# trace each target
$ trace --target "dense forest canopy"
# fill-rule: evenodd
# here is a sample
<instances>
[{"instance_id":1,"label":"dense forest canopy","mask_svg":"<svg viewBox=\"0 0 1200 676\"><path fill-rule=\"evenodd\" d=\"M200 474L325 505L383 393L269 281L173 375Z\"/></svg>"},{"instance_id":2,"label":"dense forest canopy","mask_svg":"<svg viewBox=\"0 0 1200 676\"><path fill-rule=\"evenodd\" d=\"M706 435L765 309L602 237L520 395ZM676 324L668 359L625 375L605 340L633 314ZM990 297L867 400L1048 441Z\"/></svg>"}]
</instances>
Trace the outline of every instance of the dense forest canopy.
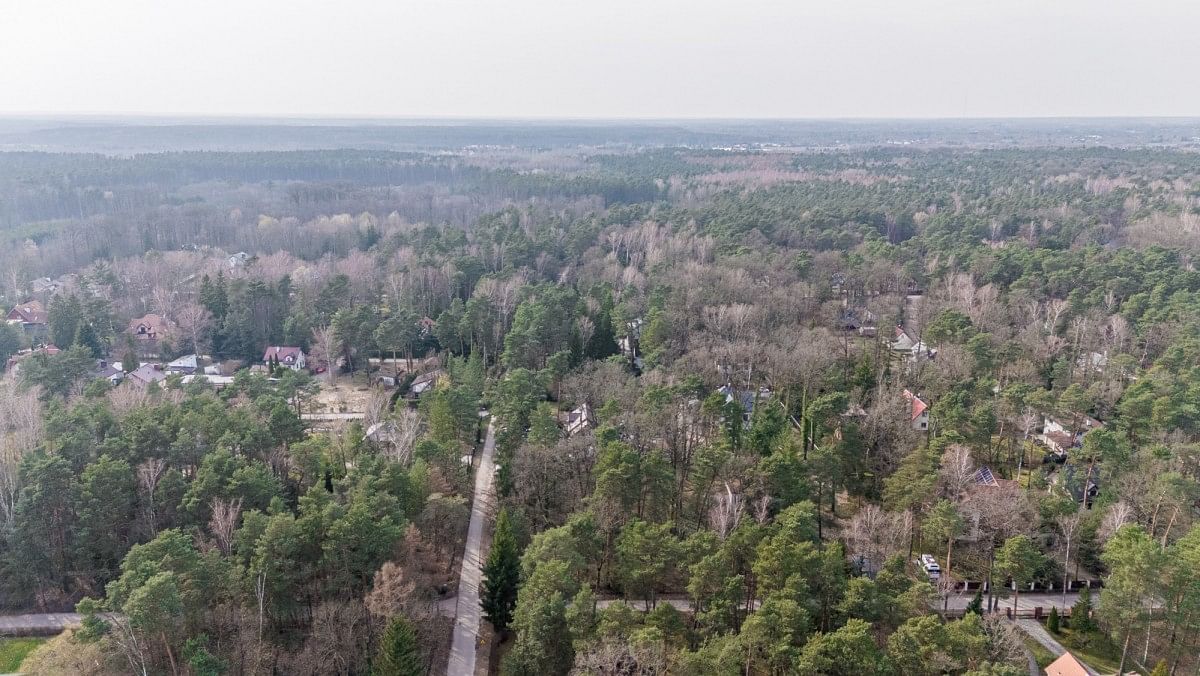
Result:
<instances>
[{"instance_id":1,"label":"dense forest canopy","mask_svg":"<svg viewBox=\"0 0 1200 676\"><path fill-rule=\"evenodd\" d=\"M1200 172L1194 121L576 124L545 126L96 126L5 123L0 158L0 299L10 320L0 328L0 605L10 613L80 611L84 624L38 649L24 667L32 673L315 674L444 672L477 469L491 431L498 468L481 592L489 639L476 650L499 674L770 674L1023 674L1028 647L1006 610L1045 602L1060 641L1107 669L1195 671L1200 632Z\"/></svg>"}]
</instances>

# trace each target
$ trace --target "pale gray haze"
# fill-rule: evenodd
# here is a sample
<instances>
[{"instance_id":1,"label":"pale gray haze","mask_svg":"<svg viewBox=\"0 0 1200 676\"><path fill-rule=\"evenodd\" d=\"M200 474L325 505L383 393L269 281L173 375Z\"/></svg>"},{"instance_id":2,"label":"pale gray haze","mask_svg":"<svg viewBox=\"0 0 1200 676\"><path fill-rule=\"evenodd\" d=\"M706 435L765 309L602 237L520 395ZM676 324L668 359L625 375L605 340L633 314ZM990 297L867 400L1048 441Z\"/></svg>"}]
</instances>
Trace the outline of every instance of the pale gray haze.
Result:
<instances>
[{"instance_id":1,"label":"pale gray haze","mask_svg":"<svg viewBox=\"0 0 1200 676\"><path fill-rule=\"evenodd\" d=\"M1180 116L1200 114L1200 91L1189 79L1200 59L1200 4L1194 0L822 0L508 0L503 2L450 0L208 0L10 1L0 20L0 113L127 113L215 115L628 118L787 117Z\"/></svg>"}]
</instances>

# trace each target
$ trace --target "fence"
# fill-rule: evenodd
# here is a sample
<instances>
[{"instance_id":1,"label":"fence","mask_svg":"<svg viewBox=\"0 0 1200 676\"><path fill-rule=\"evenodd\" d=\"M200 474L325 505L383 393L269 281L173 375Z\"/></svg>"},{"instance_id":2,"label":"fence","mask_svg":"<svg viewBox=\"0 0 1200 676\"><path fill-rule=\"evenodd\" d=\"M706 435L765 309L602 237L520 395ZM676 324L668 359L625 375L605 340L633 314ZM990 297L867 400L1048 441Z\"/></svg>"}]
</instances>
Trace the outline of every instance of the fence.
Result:
<instances>
[{"instance_id":1,"label":"fence","mask_svg":"<svg viewBox=\"0 0 1200 676\"><path fill-rule=\"evenodd\" d=\"M1042 620L1049 615L1050 607L1036 606L1032 608L1020 608L1015 610L1010 606L1001 607L997 606L990 614L994 615L1002 615L1009 619L1031 619ZM966 609L950 609L944 613L947 618L962 618L966 613ZM1072 611L1070 607L1063 608L1059 607L1057 612L1061 618L1070 618ZM985 615L989 614L985 611Z\"/></svg>"},{"instance_id":2,"label":"fence","mask_svg":"<svg viewBox=\"0 0 1200 676\"><path fill-rule=\"evenodd\" d=\"M1049 582L1044 584L1035 582L1022 589L1022 593L1062 593L1062 585L1054 582ZM982 591L987 594L990 585L986 582L966 581L955 585L953 591L957 593ZM1086 587L1094 590L1103 588L1103 580L1076 580L1069 583L1067 592L1077 592ZM997 587L1000 589L1005 589L1010 591L1014 588L1009 580Z\"/></svg>"}]
</instances>

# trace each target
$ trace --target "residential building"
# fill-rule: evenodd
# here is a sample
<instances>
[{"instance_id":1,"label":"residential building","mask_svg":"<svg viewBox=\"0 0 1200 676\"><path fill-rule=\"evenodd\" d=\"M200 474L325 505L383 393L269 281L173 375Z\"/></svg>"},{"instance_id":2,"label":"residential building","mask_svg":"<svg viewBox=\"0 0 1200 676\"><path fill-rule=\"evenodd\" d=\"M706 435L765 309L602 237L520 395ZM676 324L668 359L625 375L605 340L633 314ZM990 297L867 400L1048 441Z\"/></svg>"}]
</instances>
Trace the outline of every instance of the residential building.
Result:
<instances>
[{"instance_id":1,"label":"residential building","mask_svg":"<svg viewBox=\"0 0 1200 676\"><path fill-rule=\"evenodd\" d=\"M1103 373L1108 365L1108 355L1107 351L1103 353L1092 351L1087 354L1079 356L1077 363L1080 368L1089 369L1096 373Z\"/></svg>"},{"instance_id":2,"label":"residential building","mask_svg":"<svg viewBox=\"0 0 1200 676\"><path fill-rule=\"evenodd\" d=\"M770 399L772 393L769 388L763 387L756 391L750 390L736 390L729 383L717 389L718 393L724 395L726 405L737 401L743 409L743 421L748 423L751 419L754 408L758 401Z\"/></svg>"},{"instance_id":3,"label":"residential building","mask_svg":"<svg viewBox=\"0 0 1200 676\"><path fill-rule=\"evenodd\" d=\"M177 358L166 365L166 370L170 373L176 373L184 375L191 375L195 373L199 370L199 357L195 353Z\"/></svg>"},{"instance_id":4,"label":"residential building","mask_svg":"<svg viewBox=\"0 0 1200 676\"><path fill-rule=\"evenodd\" d=\"M876 335L876 314L866 308L848 307L844 309L837 322L837 328L846 331L853 331L864 337L870 337Z\"/></svg>"},{"instance_id":5,"label":"residential building","mask_svg":"<svg viewBox=\"0 0 1200 676\"><path fill-rule=\"evenodd\" d=\"M45 333L48 319L48 313L40 302L35 300L31 300L14 306L7 314L6 320L8 324L21 326L27 333L34 334Z\"/></svg>"},{"instance_id":6,"label":"residential building","mask_svg":"<svg viewBox=\"0 0 1200 676\"><path fill-rule=\"evenodd\" d=\"M1089 416L1083 415L1075 419L1061 418L1046 416L1043 422L1043 431L1037 438L1052 450L1058 453L1064 453L1073 448L1081 447L1084 435L1094 429L1100 429L1104 427L1102 422Z\"/></svg>"},{"instance_id":7,"label":"residential building","mask_svg":"<svg viewBox=\"0 0 1200 676\"><path fill-rule=\"evenodd\" d=\"M596 423L591 408L587 403L583 403L582 405L567 413L564 418L564 429L569 436L573 436L591 427Z\"/></svg>"},{"instance_id":8,"label":"residential building","mask_svg":"<svg viewBox=\"0 0 1200 676\"><path fill-rule=\"evenodd\" d=\"M985 466L980 466L973 477L973 484L979 487L1003 489L1004 490L1020 490L1019 484L1016 480L997 478L989 467Z\"/></svg>"},{"instance_id":9,"label":"residential building","mask_svg":"<svg viewBox=\"0 0 1200 676\"><path fill-rule=\"evenodd\" d=\"M129 322L128 332L134 339L139 354L149 357L157 357L160 352L160 347L163 342L169 340L174 331L174 325L162 315L150 313Z\"/></svg>"},{"instance_id":10,"label":"residential building","mask_svg":"<svg viewBox=\"0 0 1200 676\"><path fill-rule=\"evenodd\" d=\"M425 316L418 320L419 334L422 338L425 338L431 336L436 327L436 321L426 316Z\"/></svg>"},{"instance_id":11,"label":"residential building","mask_svg":"<svg viewBox=\"0 0 1200 676\"><path fill-rule=\"evenodd\" d=\"M168 374L166 372L163 365L155 363L143 363L135 370L127 374L126 378L129 382L138 387L144 388L154 383L160 383L166 379Z\"/></svg>"},{"instance_id":12,"label":"residential building","mask_svg":"<svg viewBox=\"0 0 1200 676\"><path fill-rule=\"evenodd\" d=\"M905 388L903 395L910 404L910 422L913 429L920 431L927 431L929 427L929 415L928 404L919 397Z\"/></svg>"},{"instance_id":13,"label":"residential building","mask_svg":"<svg viewBox=\"0 0 1200 676\"><path fill-rule=\"evenodd\" d=\"M47 344L35 348L22 350L15 354L10 356L7 360L5 370L12 373L19 373L20 366L20 362L27 358L37 354L45 354L49 356L53 356L58 354L62 351L52 344Z\"/></svg>"},{"instance_id":14,"label":"residential building","mask_svg":"<svg viewBox=\"0 0 1200 676\"><path fill-rule=\"evenodd\" d=\"M125 374L121 369L118 364L114 365L107 360L100 359L97 364L96 377L106 379L113 387L119 384L125 379Z\"/></svg>"},{"instance_id":15,"label":"residential building","mask_svg":"<svg viewBox=\"0 0 1200 676\"><path fill-rule=\"evenodd\" d=\"M264 364L277 363L282 366L290 369L296 371L306 368L306 355L300 347L278 346L269 346L264 353L263 360Z\"/></svg>"},{"instance_id":16,"label":"residential building","mask_svg":"<svg viewBox=\"0 0 1200 676\"><path fill-rule=\"evenodd\" d=\"M204 384L213 389L218 391L233 384L235 378L231 376L212 375L204 374L193 374L189 375L184 375L181 379L181 384L188 385L197 382Z\"/></svg>"},{"instance_id":17,"label":"residential building","mask_svg":"<svg viewBox=\"0 0 1200 676\"><path fill-rule=\"evenodd\" d=\"M446 372L439 368L434 370L420 375L413 379L410 385L409 392L411 396L419 397L435 388L442 378L446 376Z\"/></svg>"},{"instance_id":18,"label":"residential building","mask_svg":"<svg viewBox=\"0 0 1200 676\"><path fill-rule=\"evenodd\" d=\"M61 287L60 283L47 277L43 277L30 281L30 288L33 293L38 295L55 293Z\"/></svg>"},{"instance_id":19,"label":"residential building","mask_svg":"<svg viewBox=\"0 0 1200 676\"><path fill-rule=\"evenodd\" d=\"M913 348L918 342L912 338L906 330L900 326L895 326L895 338L890 345L892 350L898 352L911 352Z\"/></svg>"},{"instance_id":20,"label":"residential building","mask_svg":"<svg viewBox=\"0 0 1200 676\"><path fill-rule=\"evenodd\" d=\"M1044 669L1046 676L1091 676L1093 673L1069 652L1065 652Z\"/></svg>"}]
</instances>

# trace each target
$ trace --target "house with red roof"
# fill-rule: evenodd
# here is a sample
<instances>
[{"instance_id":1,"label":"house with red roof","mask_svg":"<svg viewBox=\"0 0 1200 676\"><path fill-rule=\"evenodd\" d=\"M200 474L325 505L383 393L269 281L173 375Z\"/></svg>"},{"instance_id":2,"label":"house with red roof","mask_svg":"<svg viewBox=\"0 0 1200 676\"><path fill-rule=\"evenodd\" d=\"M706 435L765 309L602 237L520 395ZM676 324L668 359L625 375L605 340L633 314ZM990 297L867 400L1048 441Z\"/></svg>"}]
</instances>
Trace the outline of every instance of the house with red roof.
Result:
<instances>
[{"instance_id":1,"label":"house with red roof","mask_svg":"<svg viewBox=\"0 0 1200 676\"><path fill-rule=\"evenodd\" d=\"M1065 652L1057 659L1044 669L1046 676L1092 676L1095 672L1090 669L1069 652Z\"/></svg>"},{"instance_id":2,"label":"house with red roof","mask_svg":"<svg viewBox=\"0 0 1200 676\"><path fill-rule=\"evenodd\" d=\"M158 355L160 351L160 345L171 338L174 331L175 325L164 316L152 312L141 317L132 320L128 326L128 332L133 337L139 353L147 356Z\"/></svg>"},{"instance_id":3,"label":"house with red roof","mask_svg":"<svg viewBox=\"0 0 1200 676\"><path fill-rule=\"evenodd\" d=\"M28 334L35 337L45 335L47 330L48 314L42 303L36 300L30 300L13 307L6 315L6 323L16 326L20 326Z\"/></svg>"},{"instance_id":4,"label":"house with red roof","mask_svg":"<svg viewBox=\"0 0 1200 676\"><path fill-rule=\"evenodd\" d=\"M929 429L929 406L920 397L905 389L903 395L910 404L910 421L914 430L925 431Z\"/></svg>"}]
</instances>

